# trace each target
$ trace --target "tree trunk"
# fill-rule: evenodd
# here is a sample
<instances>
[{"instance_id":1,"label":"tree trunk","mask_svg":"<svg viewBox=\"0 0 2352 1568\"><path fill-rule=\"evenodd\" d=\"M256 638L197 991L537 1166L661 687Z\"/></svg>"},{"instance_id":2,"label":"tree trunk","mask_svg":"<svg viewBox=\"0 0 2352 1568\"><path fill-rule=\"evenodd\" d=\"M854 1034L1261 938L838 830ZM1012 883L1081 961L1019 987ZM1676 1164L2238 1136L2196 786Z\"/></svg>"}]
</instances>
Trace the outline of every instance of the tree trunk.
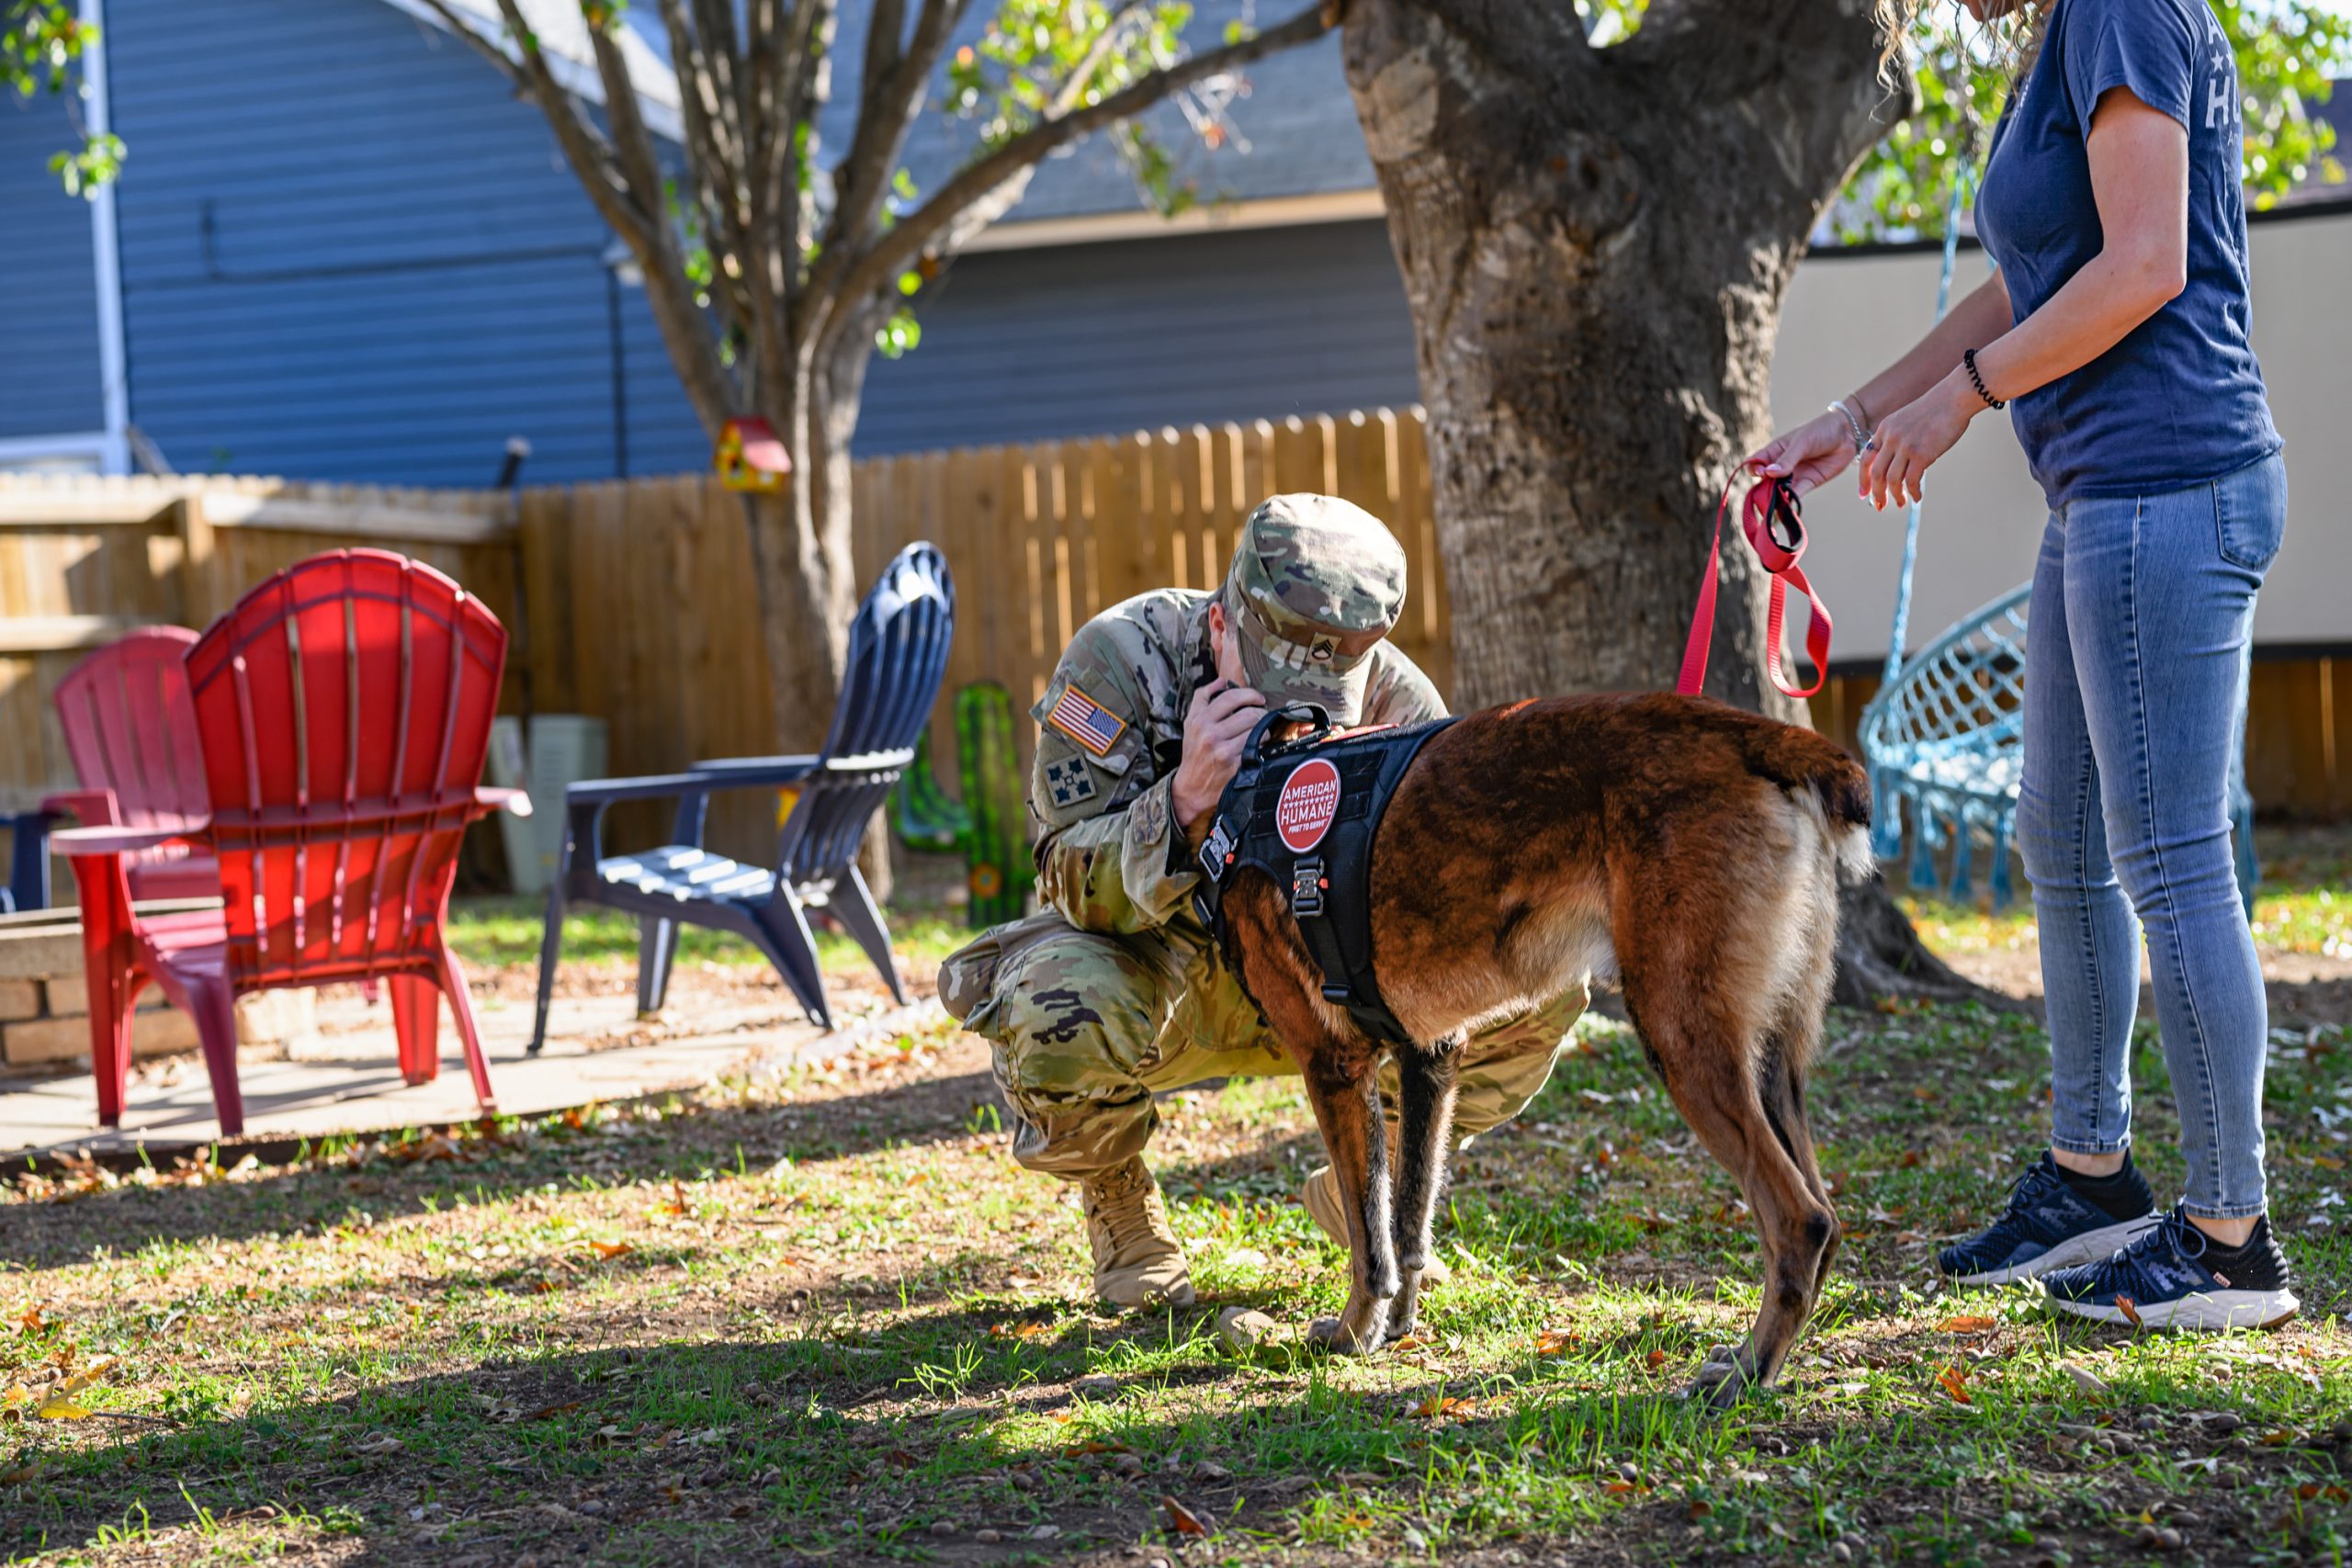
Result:
<instances>
[{"instance_id":1,"label":"tree trunk","mask_svg":"<svg viewBox=\"0 0 2352 1568\"><path fill-rule=\"evenodd\" d=\"M1864 7L1820 0L1654 6L1642 32L1610 50L1590 50L1567 8L1538 0L1352 0L1343 53L1415 321L1439 535L1453 609L1456 706L1470 709L1532 694L1670 686L1680 660L1718 498L1736 459L1769 436L1768 377L1784 291L1817 214L1882 130L1876 40ZM1744 543L1724 549L1709 694L1793 723L1806 715L1761 678L1767 579ZM1839 990L1943 994L1973 990L1923 948L1876 881L1849 897Z\"/></svg>"}]
</instances>

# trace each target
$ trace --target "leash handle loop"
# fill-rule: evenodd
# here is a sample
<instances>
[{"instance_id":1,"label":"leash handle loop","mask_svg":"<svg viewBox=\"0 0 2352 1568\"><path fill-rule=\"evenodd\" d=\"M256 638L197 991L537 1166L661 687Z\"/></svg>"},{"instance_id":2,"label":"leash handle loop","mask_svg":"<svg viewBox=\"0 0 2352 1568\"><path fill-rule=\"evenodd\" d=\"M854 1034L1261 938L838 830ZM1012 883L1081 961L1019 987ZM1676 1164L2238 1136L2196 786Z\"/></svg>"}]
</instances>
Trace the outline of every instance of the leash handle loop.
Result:
<instances>
[{"instance_id":1,"label":"leash handle loop","mask_svg":"<svg viewBox=\"0 0 2352 1568\"><path fill-rule=\"evenodd\" d=\"M1742 503L1742 531L1770 579L1768 606L1766 664L1769 676L1777 689L1792 698L1810 698L1825 686L1833 626L1829 612L1799 567L1807 541L1797 498L1783 479L1752 484ZM1723 525L1738 477L1736 469L1719 499L1713 534L1677 686L1679 694L1695 696L1703 688L1714 622ZM1796 688L1785 674L1782 655L1787 594L1792 585L1804 596L1810 611L1805 650L1815 667L1816 678L1811 687Z\"/></svg>"}]
</instances>

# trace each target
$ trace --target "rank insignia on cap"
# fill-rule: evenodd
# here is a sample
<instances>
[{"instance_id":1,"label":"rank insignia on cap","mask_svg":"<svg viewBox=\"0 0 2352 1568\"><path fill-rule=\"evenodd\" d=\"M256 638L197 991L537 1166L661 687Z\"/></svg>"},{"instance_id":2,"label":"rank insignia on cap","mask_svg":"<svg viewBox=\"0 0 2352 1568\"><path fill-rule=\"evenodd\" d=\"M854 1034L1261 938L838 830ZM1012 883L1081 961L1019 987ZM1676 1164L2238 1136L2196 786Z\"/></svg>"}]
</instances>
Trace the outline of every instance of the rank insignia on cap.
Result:
<instances>
[{"instance_id":1,"label":"rank insignia on cap","mask_svg":"<svg viewBox=\"0 0 2352 1568\"><path fill-rule=\"evenodd\" d=\"M1311 661L1328 663L1333 660L1338 650L1338 638L1328 635L1318 635L1313 639L1309 649L1308 656Z\"/></svg>"},{"instance_id":2,"label":"rank insignia on cap","mask_svg":"<svg viewBox=\"0 0 2352 1568\"><path fill-rule=\"evenodd\" d=\"M1059 731L1095 756L1106 756L1125 728L1125 724L1073 685L1067 685L1043 722Z\"/></svg>"}]
</instances>

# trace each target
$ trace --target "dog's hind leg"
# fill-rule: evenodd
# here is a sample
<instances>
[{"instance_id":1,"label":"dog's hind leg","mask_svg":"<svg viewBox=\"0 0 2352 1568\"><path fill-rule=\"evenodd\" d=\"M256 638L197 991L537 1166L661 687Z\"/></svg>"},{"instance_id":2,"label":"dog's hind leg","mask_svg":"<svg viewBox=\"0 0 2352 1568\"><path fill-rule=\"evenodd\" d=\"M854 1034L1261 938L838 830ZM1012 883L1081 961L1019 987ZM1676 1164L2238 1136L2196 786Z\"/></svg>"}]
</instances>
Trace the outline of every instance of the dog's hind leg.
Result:
<instances>
[{"instance_id":1,"label":"dog's hind leg","mask_svg":"<svg viewBox=\"0 0 2352 1568\"><path fill-rule=\"evenodd\" d=\"M1758 1065L1758 1086L1763 1111L1772 1130L1798 1170L1815 1203L1834 1213L1829 1192L1819 1169L1805 1108L1805 1076L1810 1040L1799 1035L1794 1043L1788 1032L1777 1032L1766 1038ZM1821 1250L1815 1285L1815 1300L1825 1287L1842 1240L1842 1230L1834 1225L1827 1245Z\"/></svg>"},{"instance_id":2,"label":"dog's hind leg","mask_svg":"<svg viewBox=\"0 0 2352 1568\"><path fill-rule=\"evenodd\" d=\"M1388 1333L1401 1338L1416 1328L1421 1269L1428 1264L1436 1205L1445 1179L1462 1041L1453 1037L1426 1048L1409 1044L1397 1048L1400 1120L1395 1196L1395 1238L1399 1273L1399 1287L1388 1311Z\"/></svg>"},{"instance_id":3,"label":"dog's hind leg","mask_svg":"<svg viewBox=\"0 0 2352 1568\"><path fill-rule=\"evenodd\" d=\"M1776 1381L1793 1339L1812 1310L1821 1278L1822 1258L1838 1235L1835 1217L1824 1197L1818 1197L1766 1111L1758 1076L1763 1055L1756 1031L1675 984L1645 985L1629 972L1625 995L1628 1008L1679 1110L1710 1151L1733 1174L1754 1214L1767 1260L1762 1305L1746 1343L1725 1358L1711 1356L1699 1379L1718 1408L1728 1407L1747 1387Z\"/></svg>"}]
</instances>

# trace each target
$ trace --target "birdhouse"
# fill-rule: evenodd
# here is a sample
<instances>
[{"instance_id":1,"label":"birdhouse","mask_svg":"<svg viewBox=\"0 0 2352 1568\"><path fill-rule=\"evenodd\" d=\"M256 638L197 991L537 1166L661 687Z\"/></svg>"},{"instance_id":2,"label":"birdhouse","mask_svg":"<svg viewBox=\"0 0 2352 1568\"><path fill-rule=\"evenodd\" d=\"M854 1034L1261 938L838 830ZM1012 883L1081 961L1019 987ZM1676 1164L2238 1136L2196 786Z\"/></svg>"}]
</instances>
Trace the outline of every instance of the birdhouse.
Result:
<instances>
[{"instance_id":1,"label":"birdhouse","mask_svg":"<svg viewBox=\"0 0 2352 1568\"><path fill-rule=\"evenodd\" d=\"M784 445L764 419L752 416L730 419L724 423L714 456L714 466L725 487L732 491L767 493L781 491L792 465Z\"/></svg>"}]
</instances>

